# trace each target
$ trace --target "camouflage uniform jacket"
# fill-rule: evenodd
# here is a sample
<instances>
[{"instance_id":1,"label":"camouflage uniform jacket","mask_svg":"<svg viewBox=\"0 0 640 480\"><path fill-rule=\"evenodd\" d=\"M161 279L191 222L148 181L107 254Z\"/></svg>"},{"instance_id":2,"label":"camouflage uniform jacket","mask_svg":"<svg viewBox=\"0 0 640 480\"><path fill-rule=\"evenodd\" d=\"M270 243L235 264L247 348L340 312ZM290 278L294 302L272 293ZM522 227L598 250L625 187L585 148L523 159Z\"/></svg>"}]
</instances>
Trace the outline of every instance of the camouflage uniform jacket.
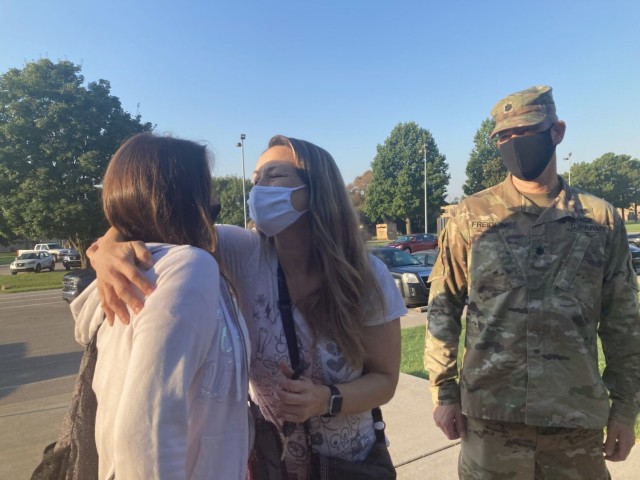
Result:
<instances>
[{"instance_id":1,"label":"camouflage uniform jacket","mask_svg":"<svg viewBox=\"0 0 640 480\"><path fill-rule=\"evenodd\" d=\"M434 403L449 404L461 401L463 413L471 417L544 426L602 428L610 418L632 426L640 407L640 321L637 278L631 264L624 225L614 208L605 201L570 187L561 179L561 191L550 208L542 210L517 191L508 177L503 183L463 200L441 234L439 255L432 272L425 357L425 366L429 372ZM457 355L463 309L467 303L465 352L458 385ZM602 340L607 368L601 378L598 367L597 336ZM612 400L611 413L607 389Z\"/></svg>"}]
</instances>

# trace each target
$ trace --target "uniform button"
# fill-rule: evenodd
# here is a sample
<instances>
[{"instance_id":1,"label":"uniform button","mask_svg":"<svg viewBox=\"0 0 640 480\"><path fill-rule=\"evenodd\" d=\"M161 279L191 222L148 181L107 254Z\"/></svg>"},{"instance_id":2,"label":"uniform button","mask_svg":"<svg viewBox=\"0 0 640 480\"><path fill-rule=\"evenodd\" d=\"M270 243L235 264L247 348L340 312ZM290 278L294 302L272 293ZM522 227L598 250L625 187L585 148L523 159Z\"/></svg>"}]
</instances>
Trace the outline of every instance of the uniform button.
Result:
<instances>
[{"instance_id":1,"label":"uniform button","mask_svg":"<svg viewBox=\"0 0 640 480\"><path fill-rule=\"evenodd\" d=\"M540 353L540 350L539 349L535 349L532 351L536 354Z\"/></svg>"},{"instance_id":2,"label":"uniform button","mask_svg":"<svg viewBox=\"0 0 640 480\"><path fill-rule=\"evenodd\" d=\"M544 248L540 247L537 247L536 252L538 255L542 255L544 252Z\"/></svg>"}]
</instances>

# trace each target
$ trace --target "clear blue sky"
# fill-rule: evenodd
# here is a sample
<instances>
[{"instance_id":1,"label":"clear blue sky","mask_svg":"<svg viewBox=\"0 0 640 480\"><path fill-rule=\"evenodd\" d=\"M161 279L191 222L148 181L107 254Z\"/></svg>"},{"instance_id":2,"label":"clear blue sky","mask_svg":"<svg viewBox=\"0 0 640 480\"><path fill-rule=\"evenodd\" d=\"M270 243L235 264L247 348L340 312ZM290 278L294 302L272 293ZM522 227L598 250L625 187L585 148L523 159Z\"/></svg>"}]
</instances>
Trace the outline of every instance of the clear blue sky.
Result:
<instances>
[{"instance_id":1,"label":"clear blue sky","mask_svg":"<svg viewBox=\"0 0 640 480\"><path fill-rule=\"evenodd\" d=\"M534 2L494 0L418 0L412 1L334 0L158 1L129 0L0 0L0 73L38 58L64 59L81 64L85 80L107 79L126 110L136 113L138 103L143 120L157 124L156 131L209 142L216 156L216 175L241 174L241 150L235 147L241 132L247 135L245 146L247 176L271 135L279 133L312 141L333 153L347 183L369 168L378 144L382 144L398 122L414 121L431 132L450 169L449 198L460 195L473 136L496 101L507 94L537 84L553 85L558 114L568 125L564 142L558 148L559 160L571 152L573 161L590 161L609 151L640 157L640 3L636 0L539 0ZM569 163L560 161L559 171L564 171Z\"/></svg>"}]
</instances>

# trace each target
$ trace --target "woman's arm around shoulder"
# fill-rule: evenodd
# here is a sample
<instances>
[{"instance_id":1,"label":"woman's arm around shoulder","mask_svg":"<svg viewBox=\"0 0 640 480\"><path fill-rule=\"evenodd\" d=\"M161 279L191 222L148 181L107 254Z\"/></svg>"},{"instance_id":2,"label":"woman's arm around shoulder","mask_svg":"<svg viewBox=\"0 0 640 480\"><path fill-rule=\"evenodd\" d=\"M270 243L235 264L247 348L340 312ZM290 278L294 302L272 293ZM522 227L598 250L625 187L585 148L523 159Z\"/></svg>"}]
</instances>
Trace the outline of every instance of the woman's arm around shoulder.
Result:
<instances>
[{"instance_id":1,"label":"woman's arm around shoulder","mask_svg":"<svg viewBox=\"0 0 640 480\"><path fill-rule=\"evenodd\" d=\"M136 313L140 312L144 306L145 296L151 294L155 288L155 284L145 275L145 271L152 267L154 262L153 257L143 242L137 241L126 242L115 228L111 227L105 234L87 250L87 254L97 275L97 285L101 301L108 323L112 326L117 315L124 324L129 323L130 315L128 307Z\"/></svg>"},{"instance_id":2,"label":"woman's arm around shoulder","mask_svg":"<svg viewBox=\"0 0 640 480\"><path fill-rule=\"evenodd\" d=\"M223 271L233 277L243 274L251 257L260 246L261 239L257 231L244 229L233 225L217 225L218 243L218 253Z\"/></svg>"}]
</instances>

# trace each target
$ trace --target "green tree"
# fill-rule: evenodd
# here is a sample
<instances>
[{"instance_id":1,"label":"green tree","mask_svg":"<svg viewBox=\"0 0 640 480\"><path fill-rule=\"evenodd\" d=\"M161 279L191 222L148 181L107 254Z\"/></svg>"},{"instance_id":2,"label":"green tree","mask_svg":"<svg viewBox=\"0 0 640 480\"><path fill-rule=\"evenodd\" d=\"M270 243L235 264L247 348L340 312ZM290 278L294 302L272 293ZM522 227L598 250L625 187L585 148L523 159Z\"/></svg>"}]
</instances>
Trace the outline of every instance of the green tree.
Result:
<instances>
[{"instance_id":1,"label":"green tree","mask_svg":"<svg viewBox=\"0 0 640 480\"><path fill-rule=\"evenodd\" d=\"M220 177L215 177L213 181L213 185L221 205L220 213L217 219L216 223L230 224L244 227L244 214L243 203L242 180L239 176L224 176ZM252 186L251 180L245 180L245 190L247 199ZM249 222L249 213L247 208L247 219Z\"/></svg>"},{"instance_id":2,"label":"green tree","mask_svg":"<svg viewBox=\"0 0 640 480\"><path fill-rule=\"evenodd\" d=\"M495 127L495 120L488 118L484 120L474 136L474 147L471 152L469 160L466 167L466 172L467 178L463 187L464 194L468 196L480 191L498 184L504 180L508 172L501 159L499 151L495 141L490 138L491 133Z\"/></svg>"},{"instance_id":3,"label":"green tree","mask_svg":"<svg viewBox=\"0 0 640 480\"><path fill-rule=\"evenodd\" d=\"M440 207L445 204L446 188L450 178L445 156L441 154L430 132L420 127L414 122L398 123L383 144L377 146L377 153L372 163L373 178L367 192L364 212L373 221L404 221L407 233L412 232L412 227L424 228L424 206L425 154L424 148L426 144L427 182L428 197L427 201L429 230L435 231L436 218L440 213Z\"/></svg>"},{"instance_id":4,"label":"green tree","mask_svg":"<svg viewBox=\"0 0 640 480\"><path fill-rule=\"evenodd\" d=\"M606 200L617 208L627 208L633 203L638 201L638 193L640 189L638 174L640 163L637 159L632 159L630 155L622 154L618 155L610 152L605 154L589 163L582 162L573 164L571 170L572 186L581 189Z\"/></svg>"},{"instance_id":5,"label":"green tree","mask_svg":"<svg viewBox=\"0 0 640 480\"><path fill-rule=\"evenodd\" d=\"M9 227L4 216L5 215L0 214L0 245L7 246L17 237ZM1 205L0 207L0 213L2 212Z\"/></svg>"},{"instance_id":6,"label":"green tree","mask_svg":"<svg viewBox=\"0 0 640 480\"><path fill-rule=\"evenodd\" d=\"M67 238L81 253L86 264L85 251L90 242L104 231L105 223L100 203L100 185L107 163L122 141L136 133L153 129L151 124L141 122L140 116L133 116L123 110L118 98L111 95L109 82L101 79L85 86L80 67L66 60L54 63L46 59L25 64L23 69L11 69L0 76L0 213L4 220L0 225L0 235L7 237L20 236L33 239L50 238Z\"/></svg>"},{"instance_id":7,"label":"green tree","mask_svg":"<svg viewBox=\"0 0 640 480\"><path fill-rule=\"evenodd\" d=\"M358 214L361 223L367 223L367 218L363 211L366 199L368 188L373 178L373 174L371 170L367 170L361 175L356 177L353 182L347 185L348 192L353 205Z\"/></svg>"},{"instance_id":8,"label":"green tree","mask_svg":"<svg viewBox=\"0 0 640 480\"><path fill-rule=\"evenodd\" d=\"M630 178L631 202L634 212L637 212L638 208L638 204L640 204L640 160L633 158L629 160L626 169L627 173Z\"/></svg>"}]
</instances>

